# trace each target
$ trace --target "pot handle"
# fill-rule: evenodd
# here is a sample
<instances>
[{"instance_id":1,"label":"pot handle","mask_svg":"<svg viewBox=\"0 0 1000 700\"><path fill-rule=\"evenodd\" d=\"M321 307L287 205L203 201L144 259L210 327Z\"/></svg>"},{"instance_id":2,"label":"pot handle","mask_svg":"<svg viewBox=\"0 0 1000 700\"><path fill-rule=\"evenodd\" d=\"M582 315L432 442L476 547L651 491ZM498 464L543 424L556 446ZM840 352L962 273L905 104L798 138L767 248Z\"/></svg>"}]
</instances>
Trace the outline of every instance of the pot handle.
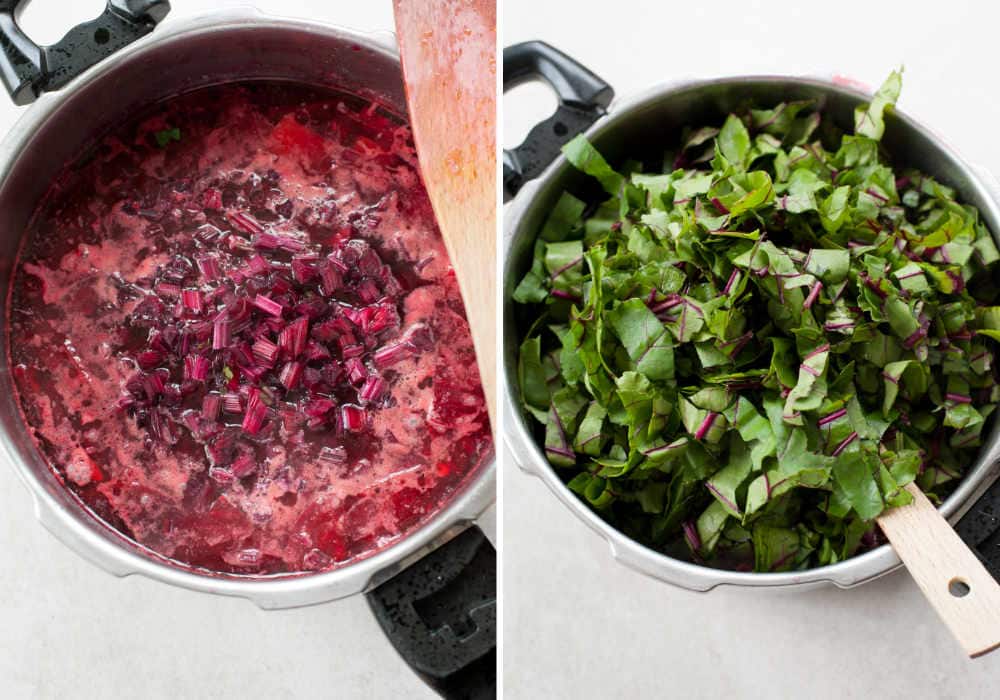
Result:
<instances>
[{"instance_id":1,"label":"pot handle","mask_svg":"<svg viewBox=\"0 0 1000 700\"><path fill-rule=\"evenodd\" d=\"M152 31L170 10L169 0L108 0L104 12L94 20L72 27L61 40L50 46L39 46L24 33L17 21L18 10L27 4L27 0L0 0L0 77L15 104L23 106L34 101L41 93L58 89L91 66Z\"/></svg>"},{"instance_id":2,"label":"pot handle","mask_svg":"<svg viewBox=\"0 0 1000 700\"><path fill-rule=\"evenodd\" d=\"M522 144L515 148L503 152L504 201L511 199L526 181L538 176L559 154L561 147L572 138L588 128L604 114L614 95L614 89L597 75L570 57L546 43L539 41L530 41L505 48L503 54L503 89L505 93L517 85L532 80L542 80L554 90L558 99L558 108L551 117L533 127Z\"/></svg>"},{"instance_id":3,"label":"pot handle","mask_svg":"<svg viewBox=\"0 0 1000 700\"><path fill-rule=\"evenodd\" d=\"M1000 481L990 487L971 507L955 525L955 529L959 536L979 558L989 573L1000 582L1000 516Z\"/></svg>"},{"instance_id":4,"label":"pot handle","mask_svg":"<svg viewBox=\"0 0 1000 700\"><path fill-rule=\"evenodd\" d=\"M443 697L448 699L493 700L496 695L496 552L483 532L476 527L470 527L440 547L366 594L370 608L395 649L419 676Z\"/></svg>"}]
</instances>

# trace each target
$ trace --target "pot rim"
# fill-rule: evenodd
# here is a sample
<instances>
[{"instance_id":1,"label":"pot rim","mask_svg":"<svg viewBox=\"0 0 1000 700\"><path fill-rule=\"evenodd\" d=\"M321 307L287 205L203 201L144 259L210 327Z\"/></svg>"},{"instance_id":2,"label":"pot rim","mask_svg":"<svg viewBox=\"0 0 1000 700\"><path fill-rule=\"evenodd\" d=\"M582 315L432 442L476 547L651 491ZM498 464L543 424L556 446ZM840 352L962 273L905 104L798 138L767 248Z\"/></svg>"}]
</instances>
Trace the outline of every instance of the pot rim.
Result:
<instances>
[{"instance_id":1,"label":"pot rim","mask_svg":"<svg viewBox=\"0 0 1000 700\"><path fill-rule=\"evenodd\" d=\"M0 457L9 462L32 496L36 518L61 541L84 558L120 578L135 574L196 591L245 598L266 609L281 609L317 604L363 592L385 581L481 519L495 501L496 455L483 464L446 506L416 530L386 548L360 560L329 571L251 578L182 568L125 537L83 507L65 507L55 499L9 441L0 439ZM116 66L154 48L201 33L240 30L307 32L337 40L358 43L399 65L395 34L386 31L366 32L312 20L275 16L250 7L237 7L165 19L155 31L92 67L58 91L43 94L23 112L0 146L0 183L4 182L39 125L62 106L73 92L112 76ZM99 533L104 532L119 536L121 544ZM91 527L84 519L96 522L100 527Z\"/></svg>"},{"instance_id":2,"label":"pot rim","mask_svg":"<svg viewBox=\"0 0 1000 700\"><path fill-rule=\"evenodd\" d=\"M633 540L605 521L571 492L546 459L533 438L517 400L516 370L504 361L502 382L504 426L503 443L523 472L540 479L579 518L605 539L615 559L642 573L689 590L706 592L721 586L786 589L828 582L846 589L875 579L901 568L902 562L888 543L835 564L800 571L756 573L717 569L674 558ZM856 88L820 78L767 74L727 76L703 79L673 81L656 85L624 99L612 101L607 112L583 132L592 142L637 113L682 92L710 86L770 84L809 87L852 98L871 100L871 95ZM953 523L963 514L1000 474L1000 421L996 421L974 467L938 510ZM512 273L512 246L531 201L572 167L562 153L536 179L527 182L504 213L503 281ZM977 195L986 205L980 209L996 224L1000 224L1000 185L984 182L991 174L975 167L941 137L901 110L893 109L893 115L955 161L965 171ZM503 329L513 328L513 300L503 291ZM1000 225L990 226L994 237L1000 241Z\"/></svg>"}]
</instances>

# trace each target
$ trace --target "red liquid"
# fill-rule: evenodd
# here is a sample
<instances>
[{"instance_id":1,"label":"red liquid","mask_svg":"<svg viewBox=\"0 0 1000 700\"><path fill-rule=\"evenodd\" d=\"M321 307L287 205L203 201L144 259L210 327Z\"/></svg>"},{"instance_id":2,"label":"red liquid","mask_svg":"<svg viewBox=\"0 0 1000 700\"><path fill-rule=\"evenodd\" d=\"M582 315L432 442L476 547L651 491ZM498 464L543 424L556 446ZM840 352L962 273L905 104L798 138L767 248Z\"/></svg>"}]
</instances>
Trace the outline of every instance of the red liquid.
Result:
<instances>
[{"instance_id":1,"label":"red liquid","mask_svg":"<svg viewBox=\"0 0 1000 700\"><path fill-rule=\"evenodd\" d=\"M287 84L258 83L205 89L169 101L101 141L90 155L60 176L37 210L18 261L10 308L11 358L21 407L39 447L66 485L100 518L140 544L181 563L227 573L266 574L324 569L371 554L412 532L448 502L469 474L493 452L469 331L454 276L419 177L409 129L370 102Z\"/></svg>"}]
</instances>

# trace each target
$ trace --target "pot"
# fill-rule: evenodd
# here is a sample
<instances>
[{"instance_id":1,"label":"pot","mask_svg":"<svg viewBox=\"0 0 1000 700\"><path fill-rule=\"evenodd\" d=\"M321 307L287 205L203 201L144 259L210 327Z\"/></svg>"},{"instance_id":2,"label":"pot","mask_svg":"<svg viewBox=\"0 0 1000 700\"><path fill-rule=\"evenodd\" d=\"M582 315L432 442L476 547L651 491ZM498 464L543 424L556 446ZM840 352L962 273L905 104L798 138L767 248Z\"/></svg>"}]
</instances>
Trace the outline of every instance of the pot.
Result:
<instances>
[{"instance_id":1,"label":"pot","mask_svg":"<svg viewBox=\"0 0 1000 700\"><path fill-rule=\"evenodd\" d=\"M585 67L543 42L529 42L504 49L504 90L532 78L549 83L560 100L554 116L534 127L520 147L504 153L505 198L512 200L505 217L502 313L504 441L521 469L541 479L564 505L606 540L615 559L643 573L693 591L707 591L723 585L763 588L801 587L829 583L846 588L870 581L902 566L889 544L836 564L803 571L772 573L748 573L716 569L669 557L627 537L603 520L570 490L545 458L521 405L517 380L517 352L524 330L511 294L531 264L533 244L542 223L561 192L579 186L586 178L560 154L559 147L581 131L612 164L629 155L658 150L677 143L684 125L720 122L725 115L750 100L762 105L802 99L822 100L825 114L843 127L852 127L854 106L870 101L870 95L823 80L782 76L736 77L664 85L612 104L613 88ZM963 201L977 207L994 236L1000 235L1000 188L986 172L969 165L934 134L901 111L889 114L883 143L902 165L915 167L956 188ZM955 524L965 512L971 513L956 526L963 538L983 557L994 576L1000 577L1000 548L994 543L1000 520L991 514L1000 511L1000 487L991 487L1000 473L1000 422L996 421L978 458L956 490L942 503L941 512Z\"/></svg>"},{"instance_id":2,"label":"pot","mask_svg":"<svg viewBox=\"0 0 1000 700\"><path fill-rule=\"evenodd\" d=\"M170 8L164 0L110 0L101 18L75 28L55 47L36 47L17 27L13 14L20 2L0 2L0 27L7 53L0 55L0 74L15 103L32 103L0 146L0 254L6 263L0 269L0 290L5 306L20 236L53 175L95 138L147 104L199 87L245 79L284 79L319 86L330 86L376 100L402 116L406 114L402 74L393 34L367 34L302 20L278 19L245 8L172 21L151 33ZM443 684L474 662L494 673L483 661L495 647L495 558L491 544L478 526L494 500L495 462L490 461L468 477L463 488L421 528L386 549L342 568L312 574L260 577L235 576L184 569L136 545L88 513L58 481L23 426L9 372L0 372L0 453L30 490L38 520L64 543L88 560L118 577L136 574L193 590L245 598L268 610L320 603L365 592L379 620L398 649L421 674ZM412 603L433 595L435 605L451 611L432 624L418 614ZM5 327L0 332L0 364L6 371L8 340Z\"/></svg>"}]
</instances>

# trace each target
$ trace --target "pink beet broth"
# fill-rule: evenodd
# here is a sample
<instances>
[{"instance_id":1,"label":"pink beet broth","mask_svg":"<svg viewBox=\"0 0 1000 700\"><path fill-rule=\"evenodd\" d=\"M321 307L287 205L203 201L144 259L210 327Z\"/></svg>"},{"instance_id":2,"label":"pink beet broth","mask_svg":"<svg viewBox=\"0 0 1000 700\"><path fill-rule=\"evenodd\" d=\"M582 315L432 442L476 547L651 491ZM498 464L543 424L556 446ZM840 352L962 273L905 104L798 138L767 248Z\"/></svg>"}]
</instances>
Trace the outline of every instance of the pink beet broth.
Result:
<instances>
[{"instance_id":1,"label":"pink beet broth","mask_svg":"<svg viewBox=\"0 0 1000 700\"><path fill-rule=\"evenodd\" d=\"M59 477L95 515L143 546L185 565L238 574L268 574L327 569L372 554L417 528L442 507L493 449L469 331L453 273L421 183L409 128L372 102L286 83L249 83L208 88L169 100L110 135L56 179L30 224L12 285L10 354L20 405L37 444Z\"/></svg>"}]
</instances>

